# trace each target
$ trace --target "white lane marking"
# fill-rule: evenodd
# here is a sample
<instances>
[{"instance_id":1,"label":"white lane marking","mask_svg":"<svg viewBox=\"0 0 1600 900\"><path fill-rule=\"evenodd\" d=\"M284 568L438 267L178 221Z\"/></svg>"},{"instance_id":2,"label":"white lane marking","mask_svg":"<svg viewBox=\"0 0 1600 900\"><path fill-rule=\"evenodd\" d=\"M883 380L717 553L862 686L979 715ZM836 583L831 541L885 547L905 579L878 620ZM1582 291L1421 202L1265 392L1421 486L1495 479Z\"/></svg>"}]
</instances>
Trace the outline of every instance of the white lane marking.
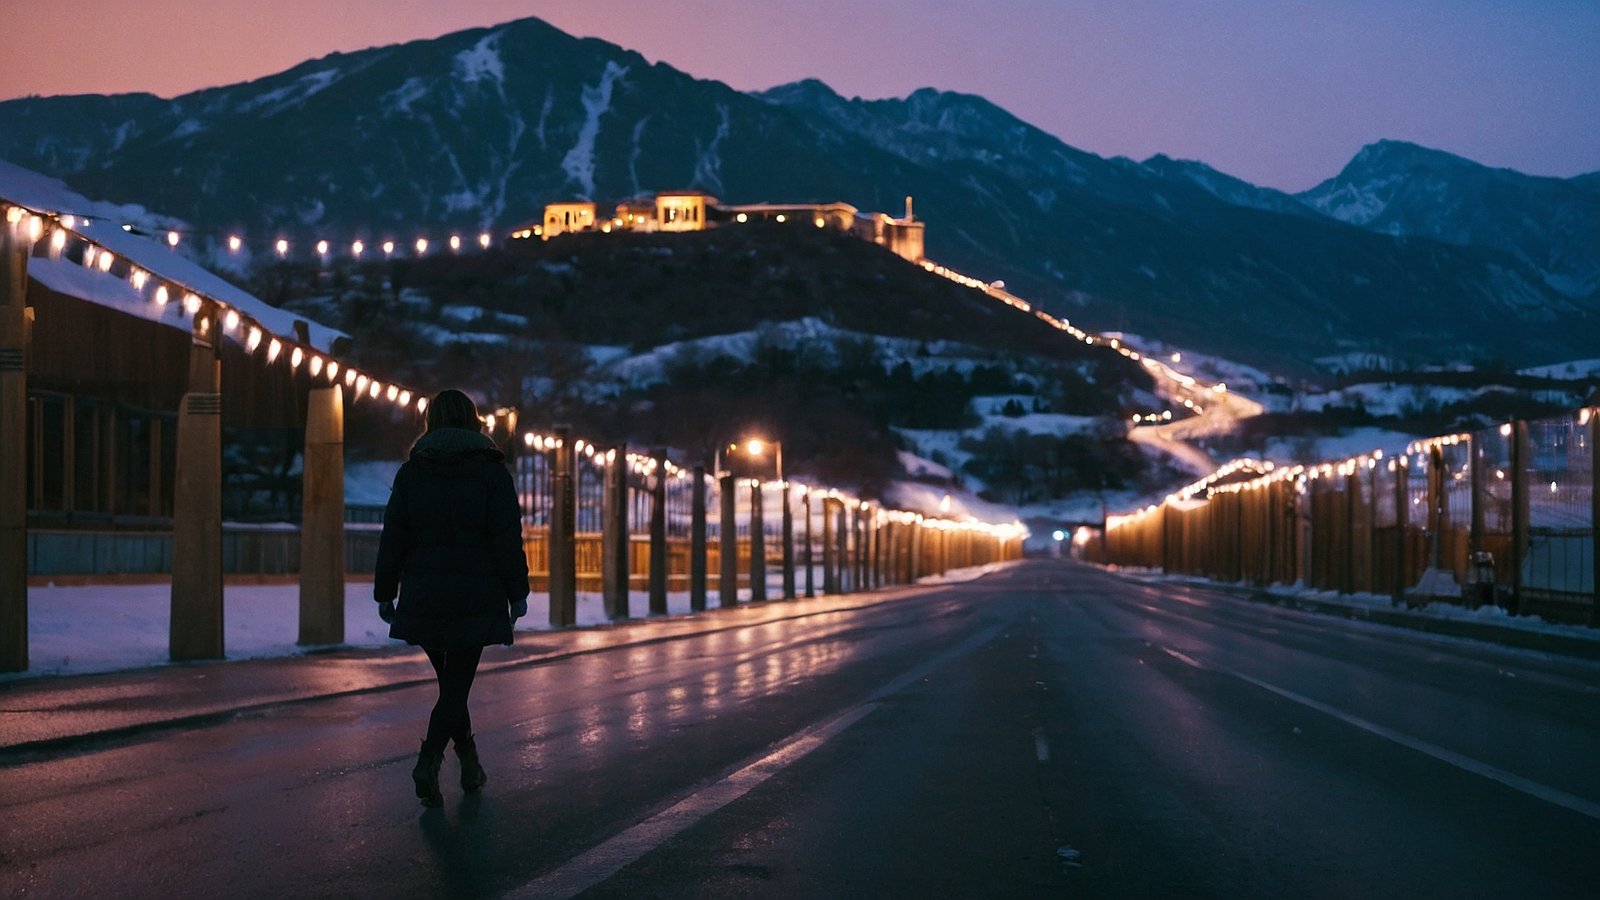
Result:
<instances>
[{"instance_id":1,"label":"white lane marking","mask_svg":"<svg viewBox=\"0 0 1600 900\"><path fill-rule=\"evenodd\" d=\"M770 751L741 765L736 771L573 858L557 868L509 892L505 897L517 900L524 898L572 897L600 883L681 832L739 798L878 709L884 699L929 675L932 671L992 640L1009 622L1002 622L973 636L885 684L860 703L829 719L795 732Z\"/></svg>"},{"instance_id":2,"label":"white lane marking","mask_svg":"<svg viewBox=\"0 0 1600 900\"><path fill-rule=\"evenodd\" d=\"M1600 821L1600 804L1556 789L1437 745L1411 736L1237 671L1204 664L1180 652L1163 646L1160 650L1192 667L1228 675L1335 718L1350 725L1531 796Z\"/></svg>"}]
</instances>

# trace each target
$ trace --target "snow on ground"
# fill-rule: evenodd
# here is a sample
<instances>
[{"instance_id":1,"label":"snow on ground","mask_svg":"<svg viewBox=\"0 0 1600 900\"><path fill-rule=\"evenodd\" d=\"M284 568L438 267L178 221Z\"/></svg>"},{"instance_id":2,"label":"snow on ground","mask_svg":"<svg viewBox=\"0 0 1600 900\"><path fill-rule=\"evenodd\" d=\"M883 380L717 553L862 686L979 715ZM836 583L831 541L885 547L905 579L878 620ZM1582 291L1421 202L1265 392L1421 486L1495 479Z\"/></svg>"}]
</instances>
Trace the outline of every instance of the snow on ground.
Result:
<instances>
[{"instance_id":1,"label":"snow on ground","mask_svg":"<svg viewBox=\"0 0 1600 900\"><path fill-rule=\"evenodd\" d=\"M1415 435L1371 427L1362 427L1334 436L1303 436L1268 439L1259 457L1280 464L1308 464L1340 461L1379 450L1390 456L1401 455L1409 443L1416 439Z\"/></svg>"},{"instance_id":2,"label":"snow on ground","mask_svg":"<svg viewBox=\"0 0 1600 900\"><path fill-rule=\"evenodd\" d=\"M1469 402L1492 393L1517 394L1514 389L1502 386L1490 386L1467 388L1431 385L1381 383L1363 383L1324 393L1302 395L1297 403L1300 410L1320 412L1330 408L1363 408L1370 414L1382 417L1411 415L1419 411L1438 408L1447 405Z\"/></svg>"},{"instance_id":3,"label":"snow on ground","mask_svg":"<svg viewBox=\"0 0 1600 900\"><path fill-rule=\"evenodd\" d=\"M980 364L994 360L996 354L991 350L955 342L886 337L834 327L814 317L806 317L798 320L767 324L758 329L692 339L660 345L636 356L590 353L605 375L625 384L643 386L663 379L667 367L675 360L682 358L708 360L723 356L742 362L751 362L762 345L773 345L790 349L803 348L806 353L832 355L836 346L842 343L865 342L873 346L884 365L891 368L903 362L911 366L913 375L919 376L930 370L950 369L965 374Z\"/></svg>"},{"instance_id":4,"label":"snow on ground","mask_svg":"<svg viewBox=\"0 0 1600 900\"><path fill-rule=\"evenodd\" d=\"M32 586L28 590L30 670L23 673L0 674L0 681L47 675L76 675L161 665L169 662L170 582L133 585ZM300 655L308 650L297 645L299 608L298 583L265 585L227 585L224 591L224 652L229 661ZM345 647L373 647L403 646L388 637L388 626L379 619L370 581L352 581L345 584ZM529 614L515 623L518 634L550 630L548 595L536 593L529 597ZM600 593L578 593L576 624L581 627L608 623ZM992 566L956 570L920 581L927 584L969 580L992 570ZM667 596L669 615L690 614L689 593L672 591ZM644 618L648 607L648 591L630 592L630 610L635 618ZM781 596L780 575L770 574L769 597ZM813 571L813 583L821 585L821 567Z\"/></svg>"},{"instance_id":5,"label":"snow on ground","mask_svg":"<svg viewBox=\"0 0 1600 900\"><path fill-rule=\"evenodd\" d=\"M1573 380L1596 376L1600 376L1600 358L1571 361L1549 365L1519 370L1519 374L1531 376Z\"/></svg>"},{"instance_id":6,"label":"snow on ground","mask_svg":"<svg viewBox=\"0 0 1600 900\"><path fill-rule=\"evenodd\" d=\"M397 459L359 462L347 462L345 468L345 501L347 505L368 506L382 506L387 504L394 478L403 460Z\"/></svg>"}]
</instances>

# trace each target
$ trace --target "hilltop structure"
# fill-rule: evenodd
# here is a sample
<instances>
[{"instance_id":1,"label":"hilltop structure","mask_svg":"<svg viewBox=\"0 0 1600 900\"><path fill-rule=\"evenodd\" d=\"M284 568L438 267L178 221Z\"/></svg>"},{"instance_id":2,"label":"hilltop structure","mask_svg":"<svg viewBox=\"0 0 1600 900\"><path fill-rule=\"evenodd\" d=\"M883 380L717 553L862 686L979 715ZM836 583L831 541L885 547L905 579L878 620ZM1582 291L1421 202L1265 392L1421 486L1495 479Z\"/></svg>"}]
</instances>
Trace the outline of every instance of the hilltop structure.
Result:
<instances>
[{"instance_id":1,"label":"hilltop structure","mask_svg":"<svg viewBox=\"0 0 1600 900\"><path fill-rule=\"evenodd\" d=\"M885 247L906 260L920 263L924 258L925 224L914 217L911 197L907 197L904 217L896 218L882 212L864 213L846 202L723 204L716 197L697 190L660 192L653 197L633 198L617 203L610 218L599 216L599 207L594 201L564 201L547 204L540 222L524 224L511 233L512 240L549 239L567 233L596 231L685 232L759 222L778 224L805 224L842 231Z\"/></svg>"}]
</instances>

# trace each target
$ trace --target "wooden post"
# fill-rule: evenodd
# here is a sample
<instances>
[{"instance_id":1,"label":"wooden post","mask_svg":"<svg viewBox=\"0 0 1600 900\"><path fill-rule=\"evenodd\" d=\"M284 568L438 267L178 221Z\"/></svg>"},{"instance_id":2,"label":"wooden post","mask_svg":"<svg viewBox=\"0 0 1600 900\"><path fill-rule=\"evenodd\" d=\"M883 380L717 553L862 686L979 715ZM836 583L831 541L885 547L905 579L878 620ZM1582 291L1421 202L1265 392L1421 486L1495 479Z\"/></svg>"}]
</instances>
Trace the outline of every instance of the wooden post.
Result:
<instances>
[{"instance_id":1,"label":"wooden post","mask_svg":"<svg viewBox=\"0 0 1600 900\"><path fill-rule=\"evenodd\" d=\"M1394 550L1393 581L1391 585L1391 599L1394 606L1402 605L1405 601L1409 520L1409 468L1410 454L1405 454L1397 457L1395 474L1396 542Z\"/></svg>"},{"instance_id":2,"label":"wooden post","mask_svg":"<svg viewBox=\"0 0 1600 900\"><path fill-rule=\"evenodd\" d=\"M303 645L342 643L345 639L344 460L342 387L337 385L309 390L303 469L301 546L300 551L299 643Z\"/></svg>"},{"instance_id":3,"label":"wooden post","mask_svg":"<svg viewBox=\"0 0 1600 900\"><path fill-rule=\"evenodd\" d=\"M781 501L781 530L782 598L788 600L796 599L795 563L793 541L794 535L792 509L792 501L788 481L780 481Z\"/></svg>"},{"instance_id":4,"label":"wooden post","mask_svg":"<svg viewBox=\"0 0 1600 900\"><path fill-rule=\"evenodd\" d=\"M802 556L805 569L805 598L815 598L813 565L814 561L814 555L812 531L812 515L811 494L808 488L802 492L802 502L804 518L804 547Z\"/></svg>"},{"instance_id":5,"label":"wooden post","mask_svg":"<svg viewBox=\"0 0 1600 900\"><path fill-rule=\"evenodd\" d=\"M27 547L26 515L27 503L27 430L26 355L30 310L26 304L28 241L22 233L22 222L0 221L0 433L6 436L0 440L0 671L19 672L28 670Z\"/></svg>"},{"instance_id":6,"label":"wooden post","mask_svg":"<svg viewBox=\"0 0 1600 900\"><path fill-rule=\"evenodd\" d=\"M821 504L822 520L823 570L823 592L830 595L839 593L837 571L837 551L834 538L834 506L836 501L824 496Z\"/></svg>"},{"instance_id":7,"label":"wooden post","mask_svg":"<svg viewBox=\"0 0 1600 900\"><path fill-rule=\"evenodd\" d=\"M1510 561L1512 574L1512 614L1520 614L1524 606L1523 595L1524 590L1522 569L1529 547L1529 509L1530 493L1528 481L1529 439L1527 423L1521 420L1512 422L1510 463L1512 482L1512 557Z\"/></svg>"},{"instance_id":8,"label":"wooden post","mask_svg":"<svg viewBox=\"0 0 1600 900\"><path fill-rule=\"evenodd\" d=\"M736 512L735 478L731 475L722 475L719 479L720 519L720 551L719 602L722 607L736 606L738 602L737 583L737 558L738 546Z\"/></svg>"},{"instance_id":9,"label":"wooden post","mask_svg":"<svg viewBox=\"0 0 1600 900\"><path fill-rule=\"evenodd\" d=\"M697 612L706 610L708 573L707 506L706 474L704 465L696 465L692 471L690 572L690 609Z\"/></svg>"},{"instance_id":10,"label":"wooden post","mask_svg":"<svg viewBox=\"0 0 1600 900\"><path fill-rule=\"evenodd\" d=\"M549 587L549 624L553 627L570 627L576 623L576 511L575 456L570 426L559 425L555 427L556 447L553 451L552 499L548 553Z\"/></svg>"},{"instance_id":11,"label":"wooden post","mask_svg":"<svg viewBox=\"0 0 1600 900\"><path fill-rule=\"evenodd\" d=\"M766 571L764 525L764 498L763 483L759 480L751 480L750 535L751 557L750 561L751 583L751 603L766 602Z\"/></svg>"},{"instance_id":12,"label":"wooden post","mask_svg":"<svg viewBox=\"0 0 1600 900\"><path fill-rule=\"evenodd\" d=\"M666 504L668 475L666 450L658 448L652 452L653 466L650 477L649 586L649 615L668 615L667 593L668 565L666 522Z\"/></svg>"},{"instance_id":13,"label":"wooden post","mask_svg":"<svg viewBox=\"0 0 1600 900\"><path fill-rule=\"evenodd\" d=\"M630 550L631 538L628 519L627 476L628 469L626 445L619 445L613 449L605 470L604 479L602 522L602 595L606 616L610 619L625 619L629 617L630 581Z\"/></svg>"},{"instance_id":14,"label":"wooden post","mask_svg":"<svg viewBox=\"0 0 1600 900\"><path fill-rule=\"evenodd\" d=\"M1356 474L1352 471L1343 478L1343 489L1345 493L1343 508L1343 537L1344 551L1338 592L1342 594L1355 594L1355 522L1358 505L1357 496L1359 491Z\"/></svg>"},{"instance_id":15,"label":"wooden post","mask_svg":"<svg viewBox=\"0 0 1600 900\"><path fill-rule=\"evenodd\" d=\"M216 345L218 323L216 307L208 303L195 314L190 357L189 391L182 396L177 433L177 464L174 489L172 578L169 652L173 660L216 659L224 656L221 519L221 425L220 362Z\"/></svg>"}]
</instances>

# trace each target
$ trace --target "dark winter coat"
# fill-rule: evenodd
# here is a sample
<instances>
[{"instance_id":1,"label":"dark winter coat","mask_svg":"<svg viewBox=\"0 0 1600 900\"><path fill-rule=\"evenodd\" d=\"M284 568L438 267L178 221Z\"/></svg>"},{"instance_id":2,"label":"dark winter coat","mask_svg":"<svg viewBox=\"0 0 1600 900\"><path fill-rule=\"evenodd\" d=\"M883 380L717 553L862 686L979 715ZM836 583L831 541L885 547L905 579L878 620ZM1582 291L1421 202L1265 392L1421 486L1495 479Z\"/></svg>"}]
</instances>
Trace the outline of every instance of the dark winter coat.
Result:
<instances>
[{"instance_id":1,"label":"dark winter coat","mask_svg":"<svg viewBox=\"0 0 1600 900\"><path fill-rule=\"evenodd\" d=\"M519 503L503 455L488 437L466 429L438 428L420 438L396 476L385 513L376 567L374 593L378 603L399 598L390 636L426 647L477 646L512 643L511 605L529 594L527 566L523 548Z\"/></svg>"}]
</instances>

